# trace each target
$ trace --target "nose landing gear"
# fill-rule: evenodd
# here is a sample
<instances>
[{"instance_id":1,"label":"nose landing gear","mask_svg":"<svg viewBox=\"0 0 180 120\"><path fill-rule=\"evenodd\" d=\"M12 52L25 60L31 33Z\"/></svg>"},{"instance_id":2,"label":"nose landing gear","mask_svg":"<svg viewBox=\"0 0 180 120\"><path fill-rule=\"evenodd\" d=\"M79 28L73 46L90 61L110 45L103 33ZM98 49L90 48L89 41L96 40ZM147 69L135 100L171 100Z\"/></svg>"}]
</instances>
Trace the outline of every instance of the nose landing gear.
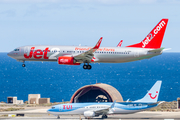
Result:
<instances>
[{"instance_id":1,"label":"nose landing gear","mask_svg":"<svg viewBox=\"0 0 180 120\"><path fill-rule=\"evenodd\" d=\"M25 67L25 64L22 64L22 67Z\"/></svg>"},{"instance_id":2,"label":"nose landing gear","mask_svg":"<svg viewBox=\"0 0 180 120\"><path fill-rule=\"evenodd\" d=\"M21 61L23 62L22 67L25 67L25 61Z\"/></svg>"},{"instance_id":3,"label":"nose landing gear","mask_svg":"<svg viewBox=\"0 0 180 120\"><path fill-rule=\"evenodd\" d=\"M89 62L87 66L84 62L83 69L88 69L89 71L92 67L93 66L89 65Z\"/></svg>"}]
</instances>

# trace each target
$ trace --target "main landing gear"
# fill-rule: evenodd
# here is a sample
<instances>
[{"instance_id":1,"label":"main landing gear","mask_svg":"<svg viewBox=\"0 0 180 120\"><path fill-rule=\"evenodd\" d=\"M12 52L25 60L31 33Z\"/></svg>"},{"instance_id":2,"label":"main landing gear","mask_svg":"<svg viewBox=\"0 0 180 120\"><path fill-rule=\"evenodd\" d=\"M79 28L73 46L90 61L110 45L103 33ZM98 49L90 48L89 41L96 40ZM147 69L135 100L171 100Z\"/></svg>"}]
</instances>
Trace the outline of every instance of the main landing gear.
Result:
<instances>
[{"instance_id":1,"label":"main landing gear","mask_svg":"<svg viewBox=\"0 0 180 120\"><path fill-rule=\"evenodd\" d=\"M106 114L104 114L103 116L102 114L102 119L107 118L108 118Z\"/></svg>"},{"instance_id":2,"label":"main landing gear","mask_svg":"<svg viewBox=\"0 0 180 120\"><path fill-rule=\"evenodd\" d=\"M89 65L89 62L86 66L86 64L83 65L83 69L88 69L89 71L92 67L93 66Z\"/></svg>"},{"instance_id":3,"label":"main landing gear","mask_svg":"<svg viewBox=\"0 0 180 120\"><path fill-rule=\"evenodd\" d=\"M60 119L60 116L58 115L57 119Z\"/></svg>"}]
</instances>

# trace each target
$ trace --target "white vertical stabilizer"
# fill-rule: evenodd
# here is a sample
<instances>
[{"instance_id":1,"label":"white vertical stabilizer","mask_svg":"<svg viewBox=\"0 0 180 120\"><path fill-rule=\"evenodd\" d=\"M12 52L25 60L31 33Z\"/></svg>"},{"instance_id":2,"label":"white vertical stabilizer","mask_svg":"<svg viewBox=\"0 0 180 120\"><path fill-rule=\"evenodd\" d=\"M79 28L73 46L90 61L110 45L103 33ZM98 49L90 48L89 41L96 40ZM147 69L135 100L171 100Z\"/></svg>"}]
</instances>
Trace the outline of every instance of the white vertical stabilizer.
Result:
<instances>
[{"instance_id":1,"label":"white vertical stabilizer","mask_svg":"<svg viewBox=\"0 0 180 120\"><path fill-rule=\"evenodd\" d=\"M140 102L149 103L153 103L157 102L159 95L160 90L162 81L157 81L153 86L143 98L135 101L133 102Z\"/></svg>"}]
</instances>

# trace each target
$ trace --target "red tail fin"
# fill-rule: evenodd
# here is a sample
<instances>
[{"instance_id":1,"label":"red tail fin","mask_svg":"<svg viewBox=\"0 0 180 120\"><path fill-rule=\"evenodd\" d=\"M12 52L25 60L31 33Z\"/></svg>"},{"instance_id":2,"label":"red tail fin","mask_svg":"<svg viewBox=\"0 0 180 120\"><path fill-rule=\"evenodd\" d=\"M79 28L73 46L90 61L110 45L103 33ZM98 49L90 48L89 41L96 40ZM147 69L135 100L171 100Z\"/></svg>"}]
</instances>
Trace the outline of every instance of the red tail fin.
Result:
<instances>
[{"instance_id":1,"label":"red tail fin","mask_svg":"<svg viewBox=\"0 0 180 120\"><path fill-rule=\"evenodd\" d=\"M126 46L127 47L131 47L146 48L152 48L156 49L161 47L161 45L163 38L166 28L168 21L168 19L162 19L154 28L145 38L142 42L132 45Z\"/></svg>"}]
</instances>

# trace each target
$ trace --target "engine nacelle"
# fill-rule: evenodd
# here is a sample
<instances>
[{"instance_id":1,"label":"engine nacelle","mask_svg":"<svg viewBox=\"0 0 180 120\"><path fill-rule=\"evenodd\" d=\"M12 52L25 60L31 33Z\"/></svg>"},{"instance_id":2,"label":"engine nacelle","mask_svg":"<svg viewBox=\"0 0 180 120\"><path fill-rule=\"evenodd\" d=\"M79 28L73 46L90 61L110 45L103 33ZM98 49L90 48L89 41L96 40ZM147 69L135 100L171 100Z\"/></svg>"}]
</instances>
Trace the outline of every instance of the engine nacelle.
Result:
<instances>
[{"instance_id":1,"label":"engine nacelle","mask_svg":"<svg viewBox=\"0 0 180 120\"><path fill-rule=\"evenodd\" d=\"M85 111L84 113L84 117L88 117L86 118L91 117L89 118L94 117L95 117L95 113L92 111Z\"/></svg>"},{"instance_id":2,"label":"engine nacelle","mask_svg":"<svg viewBox=\"0 0 180 120\"><path fill-rule=\"evenodd\" d=\"M80 63L75 63L74 57L62 56L58 57L58 58L57 62L58 60L58 64L71 65L80 65Z\"/></svg>"}]
</instances>

